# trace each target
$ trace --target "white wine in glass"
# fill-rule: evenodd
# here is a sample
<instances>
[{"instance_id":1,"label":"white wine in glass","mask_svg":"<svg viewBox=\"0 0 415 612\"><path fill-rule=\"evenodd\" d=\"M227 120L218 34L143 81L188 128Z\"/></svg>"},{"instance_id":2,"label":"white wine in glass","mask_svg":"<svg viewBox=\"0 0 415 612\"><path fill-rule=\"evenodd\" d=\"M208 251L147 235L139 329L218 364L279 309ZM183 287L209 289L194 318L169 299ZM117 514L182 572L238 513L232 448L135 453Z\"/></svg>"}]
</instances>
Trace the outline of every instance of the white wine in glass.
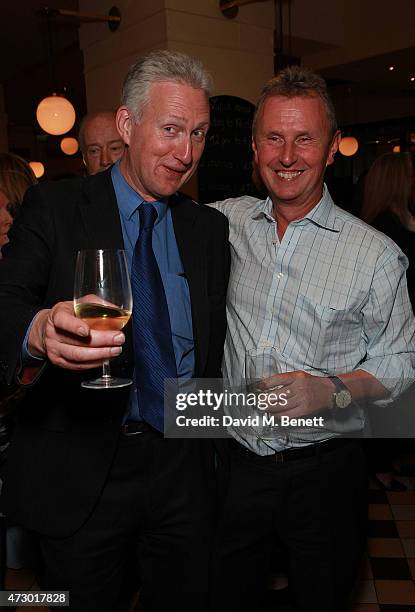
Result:
<instances>
[{"instance_id":1,"label":"white wine in glass","mask_svg":"<svg viewBox=\"0 0 415 612\"><path fill-rule=\"evenodd\" d=\"M119 331L127 324L132 312L132 295L128 267L124 250L106 249L91 250L80 250L77 257L74 287L74 307L75 315L86 322L91 329L103 331ZM81 383L82 387L94 389L119 388L132 384L132 380L113 377L110 373L109 359L103 365L103 374L99 378Z\"/></svg>"}]
</instances>

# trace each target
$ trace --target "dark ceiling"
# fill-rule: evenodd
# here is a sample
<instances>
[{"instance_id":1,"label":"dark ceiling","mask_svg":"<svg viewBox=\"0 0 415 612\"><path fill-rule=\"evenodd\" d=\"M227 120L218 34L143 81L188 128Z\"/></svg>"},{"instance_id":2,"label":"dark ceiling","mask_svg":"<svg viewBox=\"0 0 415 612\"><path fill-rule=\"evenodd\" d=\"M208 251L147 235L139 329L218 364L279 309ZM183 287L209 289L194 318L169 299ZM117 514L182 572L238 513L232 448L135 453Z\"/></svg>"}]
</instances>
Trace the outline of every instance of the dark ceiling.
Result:
<instances>
[{"instance_id":1,"label":"dark ceiling","mask_svg":"<svg viewBox=\"0 0 415 612\"><path fill-rule=\"evenodd\" d=\"M63 8L78 11L78 0L53 0L43 3L39 0L24 0L24 1L1 3L1 22L0 53L3 60L0 64L0 82L4 82L17 75L24 73L27 69L47 60L48 55L47 32L45 20L35 15L41 8L47 5L51 8ZM56 18L53 25L53 35L54 49L57 54L77 43L78 37L78 21L72 18Z\"/></svg>"},{"instance_id":2,"label":"dark ceiling","mask_svg":"<svg viewBox=\"0 0 415 612\"><path fill-rule=\"evenodd\" d=\"M0 81L3 85L6 110L10 132L16 129L32 128L38 132L42 132L34 119L36 107L42 98L54 92L63 93L70 99L81 116L85 111L85 87L83 75L83 57L79 47L79 23L77 19L57 17L51 20L51 28L54 71L52 73L49 52L47 19L38 15L39 10L44 6L39 0L27 0L17 3L18 10L12 8L12 4L2 4L1 20L0 55L8 59L0 64ZM51 8L63 8L78 11L78 0L52 0L47 4ZM10 145L13 146L13 134L10 133Z\"/></svg>"}]
</instances>

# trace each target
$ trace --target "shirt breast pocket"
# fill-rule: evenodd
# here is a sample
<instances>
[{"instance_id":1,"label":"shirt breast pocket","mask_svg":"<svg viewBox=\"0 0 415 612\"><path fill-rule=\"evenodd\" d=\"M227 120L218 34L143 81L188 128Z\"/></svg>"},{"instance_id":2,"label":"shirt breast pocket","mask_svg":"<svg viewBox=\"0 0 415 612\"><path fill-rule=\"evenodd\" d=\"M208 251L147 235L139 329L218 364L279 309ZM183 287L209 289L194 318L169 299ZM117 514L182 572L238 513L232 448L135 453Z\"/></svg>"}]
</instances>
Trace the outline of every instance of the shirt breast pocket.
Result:
<instances>
[{"instance_id":1,"label":"shirt breast pocket","mask_svg":"<svg viewBox=\"0 0 415 612\"><path fill-rule=\"evenodd\" d=\"M298 330L296 334L299 350L298 357L302 356L305 366L318 370L328 372L334 370L342 371L348 363L348 356L355 351L361 338L361 318L358 310L352 308L336 296L333 301L325 299L317 303L312 296L299 294L297 304Z\"/></svg>"},{"instance_id":2,"label":"shirt breast pocket","mask_svg":"<svg viewBox=\"0 0 415 612\"><path fill-rule=\"evenodd\" d=\"M165 291L168 298L169 312L172 334L180 338L193 339L191 308L189 287L187 279L179 273L167 273L165 280Z\"/></svg>"}]
</instances>

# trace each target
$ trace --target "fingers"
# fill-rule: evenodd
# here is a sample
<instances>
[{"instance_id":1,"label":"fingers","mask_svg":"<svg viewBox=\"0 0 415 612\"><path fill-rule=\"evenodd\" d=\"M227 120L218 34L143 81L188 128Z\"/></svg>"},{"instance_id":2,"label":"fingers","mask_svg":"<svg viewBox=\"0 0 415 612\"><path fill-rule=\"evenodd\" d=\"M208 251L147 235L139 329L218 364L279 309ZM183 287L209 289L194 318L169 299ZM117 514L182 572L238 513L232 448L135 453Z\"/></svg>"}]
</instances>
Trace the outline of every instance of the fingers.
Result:
<instances>
[{"instance_id":1,"label":"fingers","mask_svg":"<svg viewBox=\"0 0 415 612\"><path fill-rule=\"evenodd\" d=\"M87 369L100 366L105 361L119 355L122 351L122 346L102 347L97 348L86 346L77 346L61 342L51 341L48 346L48 357L51 362L60 367L64 367L72 369Z\"/></svg>"},{"instance_id":2,"label":"fingers","mask_svg":"<svg viewBox=\"0 0 415 612\"><path fill-rule=\"evenodd\" d=\"M268 378L262 379L258 386L262 389L269 389L286 387L292 385L296 383L303 384L306 380L311 378L314 379L315 377L303 371L291 371L284 373L277 373Z\"/></svg>"},{"instance_id":3,"label":"fingers","mask_svg":"<svg viewBox=\"0 0 415 612\"><path fill-rule=\"evenodd\" d=\"M272 390L278 388L282 385L288 383L290 379L288 378L286 374L275 374L270 377L261 380L256 386L261 390Z\"/></svg>"},{"instance_id":4,"label":"fingers","mask_svg":"<svg viewBox=\"0 0 415 612\"><path fill-rule=\"evenodd\" d=\"M49 332L50 334L52 329L55 332L61 331L67 333L75 335L73 336L88 337L90 330L87 324L75 316L72 302L66 301L68 302L61 302L55 305L49 312L47 319L47 324L49 327Z\"/></svg>"},{"instance_id":5,"label":"fingers","mask_svg":"<svg viewBox=\"0 0 415 612\"><path fill-rule=\"evenodd\" d=\"M56 366L76 370L83 370L101 366L103 362L119 355L122 351L122 345L125 341L124 333L117 331L105 331L91 330L86 323L77 318L74 314L72 302L57 303L48 313L43 328L43 342L48 359Z\"/></svg>"}]
</instances>

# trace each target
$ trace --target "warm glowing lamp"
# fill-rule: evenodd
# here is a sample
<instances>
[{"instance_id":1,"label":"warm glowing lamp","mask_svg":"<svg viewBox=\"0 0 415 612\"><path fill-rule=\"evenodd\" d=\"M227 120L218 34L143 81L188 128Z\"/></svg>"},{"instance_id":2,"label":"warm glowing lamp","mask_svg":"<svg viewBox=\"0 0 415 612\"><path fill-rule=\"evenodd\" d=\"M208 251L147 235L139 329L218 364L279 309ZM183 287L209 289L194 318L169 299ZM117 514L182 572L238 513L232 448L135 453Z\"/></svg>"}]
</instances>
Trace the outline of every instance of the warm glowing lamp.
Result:
<instances>
[{"instance_id":1,"label":"warm glowing lamp","mask_svg":"<svg viewBox=\"0 0 415 612\"><path fill-rule=\"evenodd\" d=\"M66 137L62 139L60 143L60 147L63 152L68 155L73 155L78 151L79 147L77 139L72 137Z\"/></svg>"},{"instance_id":2,"label":"warm glowing lamp","mask_svg":"<svg viewBox=\"0 0 415 612\"><path fill-rule=\"evenodd\" d=\"M359 144L356 138L351 136L348 136L341 139L340 143L339 148L340 153L345 156L352 156L358 151Z\"/></svg>"},{"instance_id":3,"label":"warm glowing lamp","mask_svg":"<svg viewBox=\"0 0 415 612\"><path fill-rule=\"evenodd\" d=\"M64 97L54 93L50 96L43 99L39 104L36 111L37 120L42 129L46 132L53 135L61 135L69 131L74 125L76 116L74 108L70 102Z\"/></svg>"},{"instance_id":4,"label":"warm glowing lamp","mask_svg":"<svg viewBox=\"0 0 415 612\"><path fill-rule=\"evenodd\" d=\"M400 153L401 150L400 145L395 145L393 148L393 153Z\"/></svg>"},{"instance_id":5,"label":"warm glowing lamp","mask_svg":"<svg viewBox=\"0 0 415 612\"><path fill-rule=\"evenodd\" d=\"M45 171L44 165L40 162L36 161L30 161L29 164L34 173L36 178L39 178L43 176Z\"/></svg>"}]
</instances>

